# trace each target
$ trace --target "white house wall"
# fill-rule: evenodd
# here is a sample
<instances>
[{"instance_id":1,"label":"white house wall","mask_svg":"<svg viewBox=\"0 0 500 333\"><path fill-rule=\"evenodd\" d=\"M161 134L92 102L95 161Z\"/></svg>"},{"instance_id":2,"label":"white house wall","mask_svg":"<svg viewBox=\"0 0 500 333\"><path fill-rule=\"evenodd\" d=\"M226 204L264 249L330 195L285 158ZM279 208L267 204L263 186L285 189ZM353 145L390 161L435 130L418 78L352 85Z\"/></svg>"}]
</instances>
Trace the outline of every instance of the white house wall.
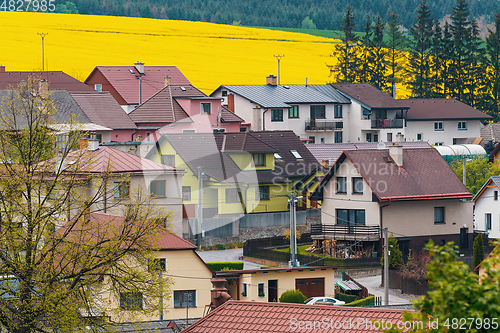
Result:
<instances>
[{"instance_id":1,"label":"white house wall","mask_svg":"<svg viewBox=\"0 0 500 333\"><path fill-rule=\"evenodd\" d=\"M475 230L482 231L487 231L489 234L489 238L500 238L500 205L498 200L494 200L494 192L499 190L496 186L494 187L487 187L483 192L480 197L476 200L474 212L474 218ZM491 214L491 230L486 230L486 215L487 213Z\"/></svg>"},{"instance_id":2,"label":"white house wall","mask_svg":"<svg viewBox=\"0 0 500 333\"><path fill-rule=\"evenodd\" d=\"M426 141L430 144L433 145L437 143L441 143L444 145L453 145L453 139L455 138L459 139L476 138L480 138L480 132L481 124L480 120L447 120L443 121L439 120L431 120L427 121L408 121L406 131L406 141L417 141L417 134L422 134L422 141ZM434 130L434 122L443 122L443 130ZM467 129L465 130L459 130L458 125L459 121L466 121ZM464 143L459 141L456 143Z\"/></svg>"}]
</instances>

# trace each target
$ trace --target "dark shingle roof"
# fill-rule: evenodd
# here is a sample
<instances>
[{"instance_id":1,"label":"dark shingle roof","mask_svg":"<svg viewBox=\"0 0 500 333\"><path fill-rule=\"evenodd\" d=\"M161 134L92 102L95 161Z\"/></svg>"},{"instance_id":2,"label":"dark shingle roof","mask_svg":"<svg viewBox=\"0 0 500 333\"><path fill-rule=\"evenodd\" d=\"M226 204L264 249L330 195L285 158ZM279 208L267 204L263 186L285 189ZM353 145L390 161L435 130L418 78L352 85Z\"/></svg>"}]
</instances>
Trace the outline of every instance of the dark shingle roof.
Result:
<instances>
[{"instance_id":1,"label":"dark shingle roof","mask_svg":"<svg viewBox=\"0 0 500 333\"><path fill-rule=\"evenodd\" d=\"M325 95L335 99L339 101L340 104L350 104L351 100L342 94L331 85L330 84L327 84L323 85L309 85L309 86Z\"/></svg>"},{"instance_id":2,"label":"dark shingle roof","mask_svg":"<svg viewBox=\"0 0 500 333\"><path fill-rule=\"evenodd\" d=\"M61 71L35 71L27 72L15 71L17 72L9 71L4 72L0 72L0 89L15 88L22 81L27 81L30 77L48 80L49 84L49 89L53 90L58 89L62 89L70 91L93 91L94 89Z\"/></svg>"},{"instance_id":3,"label":"dark shingle roof","mask_svg":"<svg viewBox=\"0 0 500 333\"><path fill-rule=\"evenodd\" d=\"M229 109L223 106L221 106L221 120L223 123L236 122L243 122L244 120L240 117L234 113L229 110Z\"/></svg>"},{"instance_id":4,"label":"dark shingle roof","mask_svg":"<svg viewBox=\"0 0 500 333\"><path fill-rule=\"evenodd\" d=\"M399 100L395 99L388 95L380 91L371 85L366 83L361 84L343 83L336 83L331 85L349 97L357 101L372 109L376 108L387 109L409 109L408 103L403 100Z\"/></svg>"},{"instance_id":5,"label":"dark shingle roof","mask_svg":"<svg viewBox=\"0 0 500 333\"><path fill-rule=\"evenodd\" d=\"M297 331L301 331L298 325L300 321L303 331L316 332L336 332L340 333L351 332L380 332L377 328L383 322L391 322L394 328L402 320L402 315L405 310L344 307L269 302L237 301L230 300L220 306L182 332L189 333L210 333L214 332L223 333L243 333L266 332L286 333L294 331L295 323ZM357 326L356 318L366 320L366 325ZM325 328L325 324L320 325L326 317L329 328ZM377 321L379 325L374 325L371 321ZM348 324L352 322L352 327ZM308 322L310 326L306 326Z\"/></svg>"},{"instance_id":6,"label":"dark shingle roof","mask_svg":"<svg viewBox=\"0 0 500 333\"><path fill-rule=\"evenodd\" d=\"M216 141L219 150L225 152L239 152L262 153L275 152L278 150L271 145L265 142L255 135L255 132L239 132L233 133L227 132L229 133L214 133L214 137Z\"/></svg>"},{"instance_id":7,"label":"dark shingle roof","mask_svg":"<svg viewBox=\"0 0 500 333\"><path fill-rule=\"evenodd\" d=\"M344 150L377 149L378 142L360 142L358 143L348 143L316 144L308 144L304 146L308 149L320 164L324 160L328 160L330 166L337 160ZM411 148L429 148L430 146L427 142L419 141L407 141L403 142L398 142L404 149ZM385 147L388 148L393 142L385 142Z\"/></svg>"},{"instance_id":8,"label":"dark shingle roof","mask_svg":"<svg viewBox=\"0 0 500 333\"><path fill-rule=\"evenodd\" d=\"M274 86L270 85L223 85L216 90L226 89L247 99L254 103L259 105L263 108L289 108L291 104L331 103L340 103L340 101L331 95L326 95L311 86L299 85L291 85L287 86L281 85Z\"/></svg>"},{"instance_id":9,"label":"dark shingle roof","mask_svg":"<svg viewBox=\"0 0 500 333\"><path fill-rule=\"evenodd\" d=\"M410 108L407 114L408 121L436 120L459 119L470 120L475 119L479 120L492 119L492 117L462 102L452 99L410 99L406 100L403 100Z\"/></svg>"},{"instance_id":10,"label":"dark shingle roof","mask_svg":"<svg viewBox=\"0 0 500 333\"><path fill-rule=\"evenodd\" d=\"M139 104L139 86L138 73L134 66L97 66L85 81L86 84L95 71L100 71L103 75L127 104ZM190 85L189 81L176 66L144 66L144 72L145 74L142 78L142 100L144 101L152 96L165 86L164 79L168 75L171 79L171 83L179 85ZM133 75L130 71L133 71Z\"/></svg>"},{"instance_id":11,"label":"dark shingle roof","mask_svg":"<svg viewBox=\"0 0 500 333\"><path fill-rule=\"evenodd\" d=\"M450 198L472 198L471 194L435 148L419 148L417 149L403 149L403 165L400 169L390 157L388 150L358 150L344 151L337 161L330 169L312 196L317 200L321 200L323 196L323 188L332 178L343 162L347 159L354 165L380 201L439 199ZM385 184L379 187L378 184Z\"/></svg>"},{"instance_id":12,"label":"dark shingle roof","mask_svg":"<svg viewBox=\"0 0 500 333\"><path fill-rule=\"evenodd\" d=\"M126 113L116 101L109 92L99 92L93 91L91 92L70 92L71 97L75 100L78 105L87 116L92 123L114 129L135 129L136 125L132 121Z\"/></svg>"}]
</instances>

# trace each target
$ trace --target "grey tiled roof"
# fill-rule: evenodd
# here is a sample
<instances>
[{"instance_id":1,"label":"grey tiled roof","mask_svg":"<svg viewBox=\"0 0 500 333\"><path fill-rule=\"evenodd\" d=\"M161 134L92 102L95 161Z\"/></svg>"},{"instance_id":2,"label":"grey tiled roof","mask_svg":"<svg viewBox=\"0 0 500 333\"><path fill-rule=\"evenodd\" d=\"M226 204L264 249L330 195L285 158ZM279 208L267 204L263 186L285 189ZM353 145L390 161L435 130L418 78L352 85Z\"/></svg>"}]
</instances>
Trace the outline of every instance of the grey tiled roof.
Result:
<instances>
[{"instance_id":1,"label":"grey tiled roof","mask_svg":"<svg viewBox=\"0 0 500 333\"><path fill-rule=\"evenodd\" d=\"M340 104L350 104L351 100L343 95L339 93L339 91L334 88L330 85L328 84L324 84L326 85L311 85L309 86L327 96L331 97L338 100Z\"/></svg>"},{"instance_id":2,"label":"grey tiled roof","mask_svg":"<svg viewBox=\"0 0 500 333\"><path fill-rule=\"evenodd\" d=\"M339 99L333 94L326 95L313 86L297 85L279 85L275 86L269 85L224 85L219 88L226 89L251 101L251 102L259 105L263 108L289 108L291 104L335 103L345 103L346 98Z\"/></svg>"}]
</instances>

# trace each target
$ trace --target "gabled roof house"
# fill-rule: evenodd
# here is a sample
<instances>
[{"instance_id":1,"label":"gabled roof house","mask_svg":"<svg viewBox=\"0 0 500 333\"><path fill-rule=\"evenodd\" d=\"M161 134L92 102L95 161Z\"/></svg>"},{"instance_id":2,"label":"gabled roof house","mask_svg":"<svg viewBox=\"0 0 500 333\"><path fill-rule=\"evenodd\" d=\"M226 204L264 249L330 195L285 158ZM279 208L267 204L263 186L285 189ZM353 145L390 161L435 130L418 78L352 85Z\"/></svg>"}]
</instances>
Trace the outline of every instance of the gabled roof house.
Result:
<instances>
[{"instance_id":1,"label":"gabled roof house","mask_svg":"<svg viewBox=\"0 0 500 333\"><path fill-rule=\"evenodd\" d=\"M471 194L436 150L432 148L405 149L395 144L388 149L344 151L332 166L310 199L321 201L322 207L321 222L311 228L313 236L318 242L318 247L334 247L328 240L341 240L348 243L352 243L369 236L364 244L365 248L380 253L380 228L388 228L400 242L403 251L408 252L409 247L419 251L431 237L438 244L452 240L463 248L468 248L468 240L472 234L472 202L466 199L473 198Z\"/></svg>"},{"instance_id":2,"label":"gabled roof house","mask_svg":"<svg viewBox=\"0 0 500 333\"><path fill-rule=\"evenodd\" d=\"M487 234L489 238L495 239L500 238L500 205L498 204L500 187L500 176L491 176L482 187L475 195L473 199L474 205L474 230L483 233Z\"/></svg>"},{"instance_id":3,"label":"gabled roof house","mask_svg":"<svg viewBox=\"0 0 500 333\"><path fill-rule=\"evenodd\" d=\"M93 89L80 81L61 71L6 71L4 66L0 66L0 89L16 88L21 81L28 81L29 78L34 78L49 83L48 88L50 90L84 91L92 91Z\"/></svg>"},{"instance_id":4,"label":"gabled roof house","mask_svg":"<svg viewBox=\"0 0 500 333\"><path fill-rule=\"evenodd\" d=\"M189 81L176 66L146 66L142 63L136 63L135 66L96 66L83 83L98 91L109 91L115 99L124 109L128 113L143 102L151 97L166 85L166 82L170 80L171 84L184 85L190 85Z\"/></svg>"},{"instance_id":5,"label":"gabled roof house","mask_svg":"<svg viewBox=\"0 0 500 333\"><path fill-rule=\"evenodd\" d=\"M476 139L481 137L481 130L482 126L481 121L492 120L492 117L460 101L452 99L410 99L401 101L408 104L410 108L408 112L407 121L406 136L407 140L426 141L434 145L448 145L472 143Z\"/></svg>"}]
</instances>

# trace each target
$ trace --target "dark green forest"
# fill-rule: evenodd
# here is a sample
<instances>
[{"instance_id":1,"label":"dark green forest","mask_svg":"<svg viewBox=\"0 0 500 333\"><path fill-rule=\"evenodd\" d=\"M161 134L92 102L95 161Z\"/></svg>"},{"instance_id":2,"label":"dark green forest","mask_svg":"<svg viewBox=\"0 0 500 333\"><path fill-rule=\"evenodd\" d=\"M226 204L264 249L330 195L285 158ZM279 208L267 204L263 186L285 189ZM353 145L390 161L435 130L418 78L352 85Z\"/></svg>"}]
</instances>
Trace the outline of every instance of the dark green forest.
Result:
<instances>
[{"instance_id":1,"label":"dark green forest","mask_svg":"<svg viewBox=\"0 0 500 333\"><path fill-rule=\"evenodd\" d=\"M363 31L363 22L367 15L373 18L379 14L383 22L387 22L392 11L398 15L403 25L408 28L417 21L415 12L420 4L419 0L403 0L393 1L383 0L375 1L353 0L285 0L281 1L271 0L155 0L72 0L81 14L141 17L179 20L200 21L224 24L232 24L236 21L245 26L300 28L305 18L309 17L318 29L329 30L340 30L341 22L347 10L347 5L351 6L355 17L360 19L355 27L356 31ZM483 17L486 22L494 22L493 14L500 8L500 2L496 0L475 0L470 3L471 16L477 18ZM454 0L432 0L428 3L431 8L435 19L440 20L451 13Z\"/></svg>"}]
</instances>

